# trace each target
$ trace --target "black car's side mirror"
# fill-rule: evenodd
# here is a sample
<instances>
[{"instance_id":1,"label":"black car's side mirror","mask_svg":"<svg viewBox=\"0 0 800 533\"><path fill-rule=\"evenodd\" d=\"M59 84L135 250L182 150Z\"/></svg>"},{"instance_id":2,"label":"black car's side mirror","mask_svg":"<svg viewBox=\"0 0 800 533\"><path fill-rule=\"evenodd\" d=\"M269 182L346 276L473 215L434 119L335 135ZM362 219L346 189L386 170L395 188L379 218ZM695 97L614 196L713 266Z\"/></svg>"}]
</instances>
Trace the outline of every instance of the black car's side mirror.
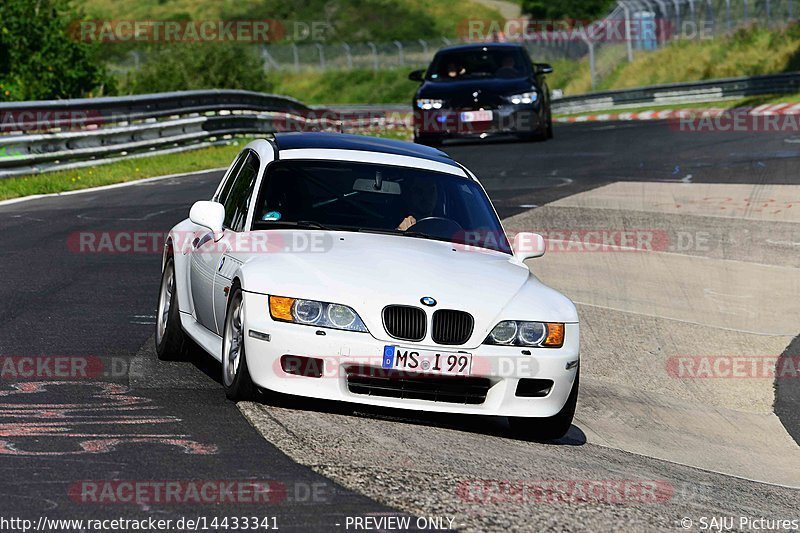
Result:
<instances>
[{"instance_id":1,"label":"black car's side mirror","mask_svg":"<svg viewBox=\"0 0 800 533\"><path fill-rule=\"evenodd\" d=\"M544 63L537 63L536 65L535 63L536 71L537 73L542 74L549 74L553 72L553 68L550 64Z\"/></svg>"},{"instance_id":2,"label":"black car's side mirror","mask_svg":"<svg viewBox=\"0 0 800 533\"><path fill-rule=\"evenodd\" d=\"M412 81L421 82L423 81L424 72L426 72L423 70L416 70L412 72L408 75L408 79Z\"/></svg>"}]
</instances>

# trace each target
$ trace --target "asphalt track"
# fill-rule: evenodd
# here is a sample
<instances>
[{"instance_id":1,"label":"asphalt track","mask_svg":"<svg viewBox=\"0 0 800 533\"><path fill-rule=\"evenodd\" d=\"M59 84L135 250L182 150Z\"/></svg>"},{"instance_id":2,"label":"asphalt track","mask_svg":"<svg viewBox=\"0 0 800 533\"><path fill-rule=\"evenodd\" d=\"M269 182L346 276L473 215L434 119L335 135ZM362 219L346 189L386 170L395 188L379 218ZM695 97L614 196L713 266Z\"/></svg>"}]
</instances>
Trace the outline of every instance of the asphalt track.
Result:
<instances>
[{"instance_id":1,"label":"asphalt track","mask_svg":"<svg viewBox=\"0 0 800 533\"><path fill-rule=\"evenodd\" d=\"M458 517L457 527L476 530L505 527L520 529L676 529L683 517L713 516L797 518L798 491L715 472L672 457L682 452L642 437L643 450L615 443L601 441L615 420L626 425L625 412L604 425L580 418L567 439L557 444L522 443L508 437L502 422L424 416L396 411L352 410L303 402L241 406L251 423L225 398L216 380L219 368L206 358L190 363L155 364L151 347L160 256L156 253L80 253L71 245L79 232L164 232L187 214L192 201L210 196L221 173L212 172L125 187L0 206L0 232L4 282L0 287L0 353L4 356L88 356L117 361L120 373L58 383L3 378L1 416L0 517L61 518L276 516L280 529L344 530L346 517L398 512ZM538 212L559 217L596 199L586 195L620 183L739 185L756 188L798 184L798 137L785 134L694 134L677 132L660 122L560 126L552 143L534 144L502 142L446 146L445 150L479 174L502 217L529 226ZM640 479L664 482L672 494L665 502L569 503L529 506L475 503L456 496L459 481L483 479L572 480ZM99 505L77 500L69 491L83 480L245 480L280 482L286 493L272 504L199 505L168 503ZM797 267L797 226L772 226L785 221L755 218L741 222L748 235L776 231L788 245L769 248L752 243L747 253L721 244L708 253ZM628 392L659 387L644 380L613 381L630 370L585 362L601 379L587 387L587 398L607 398L610 385L628 402L648 405ZM787 432L798 439L798 379L777 381L775 408ZM658 390L662 393L710 395L711 411L718 411L740 391ZM775 354L797 355L781 330ZM687 219L682 215L663 213L663 228ZM440 444L461 450L442 461ZM393 465L384 458L387 449L404 458ZM589 219L583 225L614 224L612 219ZM551 229L574 223L574 219L550 221ZM761 388L751 396L769 403Z\"/></svg>"}]
</instances>

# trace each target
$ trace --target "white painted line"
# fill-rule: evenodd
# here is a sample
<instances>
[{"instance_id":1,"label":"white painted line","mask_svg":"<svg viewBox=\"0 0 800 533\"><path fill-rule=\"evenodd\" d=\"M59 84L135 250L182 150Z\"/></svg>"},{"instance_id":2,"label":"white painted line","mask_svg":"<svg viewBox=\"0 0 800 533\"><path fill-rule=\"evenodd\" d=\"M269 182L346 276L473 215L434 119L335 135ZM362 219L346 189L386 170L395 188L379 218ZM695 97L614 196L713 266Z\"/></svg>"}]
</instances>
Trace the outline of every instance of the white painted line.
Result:
<instances>
[{"instance_id":1,"label":"white painted line","mask_svg":"<svg viewBox=\"0 0 800 533\"><path fill-rule=\"evenodd\" d=\"M37 199L52 197L68 196L85 193L102 191L126 187L180 177L184 177L216 171L226 170L229 167L221 167L184 173L172 174L148 178L101 186L55 193L32 195L0 201L0 206L4 206Z\"/></svg>"}]
</instances>

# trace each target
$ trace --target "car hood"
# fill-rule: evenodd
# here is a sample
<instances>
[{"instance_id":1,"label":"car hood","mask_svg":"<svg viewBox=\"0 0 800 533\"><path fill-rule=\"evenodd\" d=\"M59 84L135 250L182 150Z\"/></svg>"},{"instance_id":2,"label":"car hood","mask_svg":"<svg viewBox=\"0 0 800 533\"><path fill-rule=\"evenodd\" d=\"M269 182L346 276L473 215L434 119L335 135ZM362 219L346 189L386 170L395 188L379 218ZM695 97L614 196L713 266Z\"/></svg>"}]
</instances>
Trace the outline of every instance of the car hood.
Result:
<instances>
[{"instance_id":1,"label":"car hood","mask_svg":"<svg viewBox=\"0 0 800 533\"><path fill-rule=\"evenodd\" d=\"M534 85L529 78L523 77L521 78L480 78L466 79L462 81L445 81L441 82L427 81L417 90L417 98L445 99L449 102L469 102L476 98L480 100L484 98L490 99L530 91ZM477 97L472 95L477 92Z\"/></svg>"},{"instance_id":2,"label":"car hood","mask_svg":"<svg viewBox=\"0 0 800 533\"><path fill-rule=\"evenodd\" d=\"M251 232L252 236L263 237L265 233L276 246L276 251L254 254L234 253L242 263L239 274L246 291L345 304L356 310L375 337L388 339L383 331L381 315L383 307L392 304L409 305L424 308L419 300L426 296L434 298L438 304L431 309L458 309L471 313L475 319L475 339L480 343L498 320L507 319L577 322L574 305L565 297L545 286L521 263L508 254L487 250L470 249L444 242L410 237L364 233L273 230L269 232ZM503 315L510 312L516 313L513 317ZM287 246L295 251L286 253Z\"/></svg>"}]
</instances>

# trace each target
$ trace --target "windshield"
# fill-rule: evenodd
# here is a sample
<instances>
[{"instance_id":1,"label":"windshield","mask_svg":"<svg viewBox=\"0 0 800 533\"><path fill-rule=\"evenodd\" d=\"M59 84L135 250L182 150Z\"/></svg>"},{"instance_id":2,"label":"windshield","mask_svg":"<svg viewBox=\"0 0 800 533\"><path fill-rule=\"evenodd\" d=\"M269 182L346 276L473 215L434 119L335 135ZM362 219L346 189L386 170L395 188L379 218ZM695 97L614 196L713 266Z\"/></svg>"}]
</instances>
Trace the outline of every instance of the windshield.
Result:
<instances>
[{"instance_id":1,"label":"windshield","mask_svg":"<svg viewBox=\"0 0 800 533\"><path fill-rule=\"evenodd\" d=\"M445 51L436 55L427 73L427 79L435 81L451 81L460 79L481 77L488 78L512 78L524 76L528 72L526 55L519 49L512 48L496 49L491 49L475 48L477 49Z\"/></svg>"},{"instance_id":2,"label":"windshield","mask_svg":"<svg viewBox=\"0 0 800 533\"><path fill-rule=\"evenodd\" d=\"M478 246L508 253L512 252L495 212L481 187L470 179L444 173L413 168L351 162L308 160L289 160L272 163L262 185L254 216L253 230L296 227L385 233Z\"/></svg>"}]
</instances>

